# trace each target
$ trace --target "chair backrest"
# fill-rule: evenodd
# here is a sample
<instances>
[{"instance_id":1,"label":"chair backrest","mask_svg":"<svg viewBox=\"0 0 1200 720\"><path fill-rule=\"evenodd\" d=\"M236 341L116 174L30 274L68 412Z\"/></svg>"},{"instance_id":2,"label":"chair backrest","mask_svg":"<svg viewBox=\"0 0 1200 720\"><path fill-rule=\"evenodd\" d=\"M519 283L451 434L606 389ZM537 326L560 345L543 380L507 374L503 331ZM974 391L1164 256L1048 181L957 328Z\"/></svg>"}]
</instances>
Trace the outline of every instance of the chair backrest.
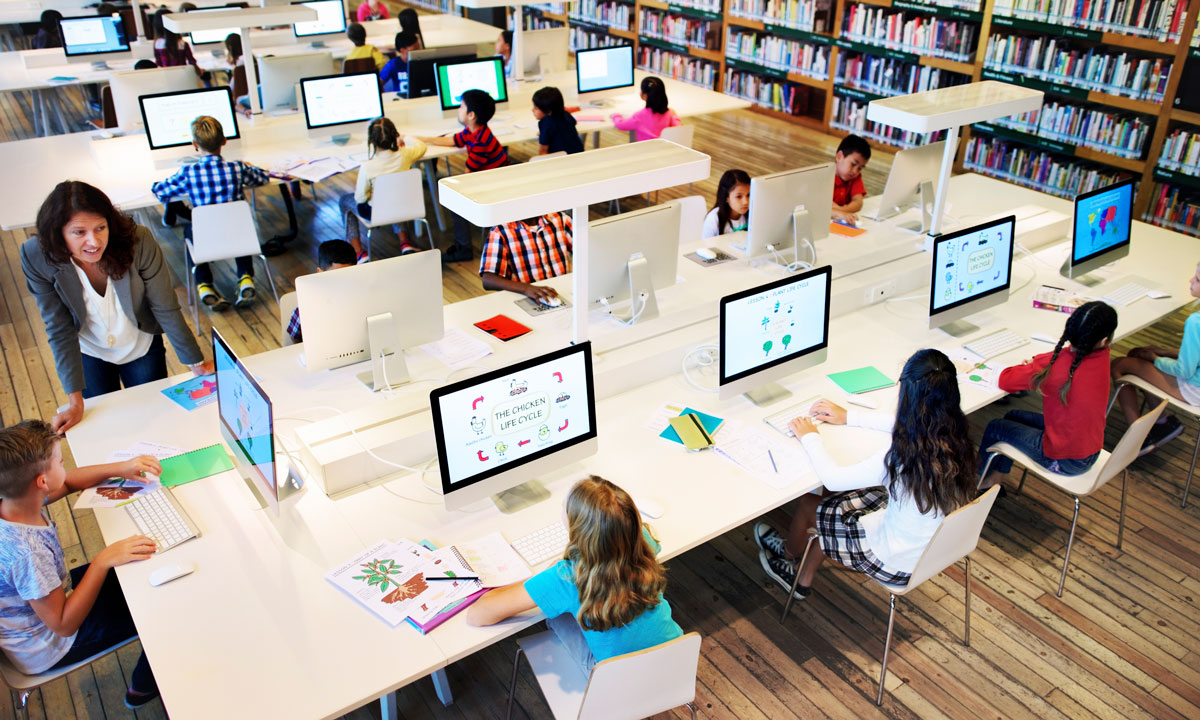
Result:
<instances>
[{"instance_id":1,"label":"chair backrest","mask_svg":"<svg viewBox=\"0 0 1200 720\"><path fill-rule=\"evenodd\" d=\"M1150 411L1133 422L1115 446L1104 465L1095 476L1094 486L1086 492L1075 493L1081 496L1090 494L1120 473L1137 457L1143 444L1151 429L1167 406L1167 401L1163 400Z\"/></svg>"},{"instance_id":2,"label":"chair backrest","mask_svg":"<svg viewBox=\"0 0 1200 720\"><path fill-rule=\"evenodd\" d=\"M102 114L102 122L104 128L113 128L118 127L118 120L113 99L111 88L108 84L102 88L101 94Z\"/></svg>"},{"instance_id":3,"label":"chair backrest","mask_svg":"<svg viewBox=\"0 0 1200 720\"><path fill-rule=\"evenodd\" d=\"M688 148L692 148L693 144L695 125L680 125L678 126L664 128L660 136L661 139L669 141Z\"/></svg>"},{"instance_id":4,"label":"chair backrest","mask_svg":"<svg viewBox=\"0 0 1200 720\"><path fill-rule=\"evenodd\" d=\"M280 334L281 346L285 347L294 344L294 341L288 333L287 330L291 317L298 305L297 293L295 291L286 293L279 298Z\"/></svg>"},{"instance_id":5,"label":"chair backrest","mask_svg":"<svg viewBox=\"0 0 1200 720\"><path fill-rule=\"evenodd\" d=\"M680 206L680 244L685 243L699 239L702 235L704 219L708 210L705 198L701 196L689 196L672 200L667 204L675 204Z\"/></svg>"},{"instance_id":6,"label":"chair backrest","mask_svg":"<svg viewBox=\"0 0 1200 720\"><path fill-rule=\"evenodd\" d=\"M210 205L194 208L192 214L193 241L191 254L194 263L198 263L229 259L237 257L258 255L262 252L257 228L249 202L243 200L233 202Z\"/></svg>"},{"instance_id":7,"label":"chair backrest","mask_svg":"<svg viewBox=\"0 0 1200 720\"><path fill-rule=\"evenodd\" d=\"M928 579L938 574L973 551L976 547L984 524L999 492L999 485L991 488L973 501L944 517L921 555L903 592L911 591Z\"/></svg>"},{"instance_id":8,"label":"chair backrest","mask_svg":"<svg viewBox=\"0 0 1200 720\"><path fill-rule=\"evenodd\" d=\"M238 65L233 69L232 76L232 93L235 99L245 96L249 94L247 77L244 65Z\"/></svg>"},{"instance_id":9,"label":"chair backrest","mask_svg":"<svg viewBox=\"0 0 1200 720\"><path fill-rule=\"evenodd\" d=\"M543 155L535 155L530 157L530 162L535 162L549 159L568 155L567 151L557 151L559 152L550 153Z\"/></svg>"},{"instance_id":10,"label":"chair backrest","mask_svg":"<svg viewBox=\"0 0 1200 720\"><path fill-rule=\"evenodd\" d=\"M696 631L651 648L607 659L596 664L592 671L579 714L579 720L610 720L643 718L681 706L694 700L701 637Z\"/></svg>"},{"instance_id":11,"label":"chair backrest","mask_svg":"<svg viewBox=\"0 0 1200 720\"><path fill-rule=\"evenodd\" d=\"M421 170L411 169L406 171L381 175L374 178L371 199L372 216L370 224L374 227L424 218L426 213Z\"/></svg>"},{"instance_id":12,"label":"chair backrest","mask_svg":"<svg viewBox=\"0 0 1200 720\"><path fill-rule=\"evenodd\" d=\"M343 74L350 74L368 72L375 72L376 66L374 59L368 58L347 59L343 63Z\"/></svg>"}]
</instances>

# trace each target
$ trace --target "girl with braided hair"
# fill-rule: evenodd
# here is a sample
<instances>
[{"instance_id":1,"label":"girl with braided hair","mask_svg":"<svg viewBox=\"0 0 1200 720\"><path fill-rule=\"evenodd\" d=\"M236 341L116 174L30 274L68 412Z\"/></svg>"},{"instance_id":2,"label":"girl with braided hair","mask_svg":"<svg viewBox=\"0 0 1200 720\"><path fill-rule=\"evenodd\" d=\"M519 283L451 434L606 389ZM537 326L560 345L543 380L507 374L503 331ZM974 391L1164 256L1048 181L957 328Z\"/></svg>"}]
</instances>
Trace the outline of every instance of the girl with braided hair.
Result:
<instances>
[{"instance_id":1,"label":"girl with braided hair","mask_svg":"<svg viewBox=\"0 0 1200 720\"><path fill-rule=\"evenodd\" d=\"M1107 404L1110 388L1110 344L1117 325L1117 312L1101 301L1091 301L1083 305L1068 317L1063 333L1052 352L1038 355L1023 364L1007 368L999 376L999 388L1007 393L1035 389L1042 397L1043 413L1013 409L1002 418L990 421L985 430L980 449L980 473L985 469L989 447L998 442L1006 442L1023 451L1043 467L1063 475L1079 475L1091 468L1103 446ZM989 475L980 482L983 489L994 485L1012 469L1012 459L998 455L992 462Z\"/></svg>"}]
</instances>

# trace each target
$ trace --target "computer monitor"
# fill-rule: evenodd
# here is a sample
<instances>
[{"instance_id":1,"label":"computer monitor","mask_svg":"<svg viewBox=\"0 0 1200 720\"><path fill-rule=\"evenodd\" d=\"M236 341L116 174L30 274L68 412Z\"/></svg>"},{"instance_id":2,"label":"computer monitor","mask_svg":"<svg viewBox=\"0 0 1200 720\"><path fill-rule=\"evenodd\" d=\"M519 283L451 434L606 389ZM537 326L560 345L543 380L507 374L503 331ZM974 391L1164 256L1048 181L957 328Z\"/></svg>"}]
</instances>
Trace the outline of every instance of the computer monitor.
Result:
<instances>
[{"instance_id":1,"label":"computer monitor","mask_svg":"<svg viewBox=\"0 0 1200 720\"><path fill-rule=\"evenodd\" d=\"M139 101L140 96L175 92L199 88L200 83L193 67L189 65L113 72L109 81L118 127L126 131L142 129L144 126Z\"/></svg>"},{"instance_id":2,"label":"computer monitor","mask_svg":"<svg viewBox=\"0 0 1200 720\"><path fill-rule=\"evenodd\" d=\"M290 4L301 4L314 10L319 14L316 20L299 22L292 24L296 38L316 37L311 44L315 47L323 47L324 43L319 36L339 34L345 33L347 27L345 7L342 0L313 0L304 2L294 2Z\"/></svg>"},{"instance_id":3,"label":"computer monitor","mask_svg":"<svg viewBox=\"0 0 1200 720\"><path fill-rule=\"evenodd\" d=\"M622 321L632 324L640 320L648 320L659 316L655 291L675 285L679 252L681 205L669 203L588 223L589 238L586 268L590 306L606 308ZM629 300L628 312L613 312L613 305Z\"/></svg>"},{"instance_id":4,"label":"computer monitor","mask_svg":"<svg viewBox=\"0 0 1200 720\"><path fill-rule=\"evenodd\" d=\"M743 394L758 406L770 405L792 394L776 382L783 377L824 362L827 355L832 271L829 265L723 297L719 303L719 355L718 370L720 399L727 400Z\"/></svg>"},{"instance_id":5,"label":"computer monitor","mask_svg":"<svg viewBox=\"0 0 1200 720\"><path fill-rule=\"evenodd\" d=\"M439 252L430 250L296 278L295 284L303 329L305 365L310 372L372 360L371 369L358 375L359 379L374 390L402 384L409 379L402 351L440 339L444 332L441 257Z\"/></svg>"},{"instance_id":6,"label":"computer monitor","mask_svg":"<svg viewBox=\"0 0 1200 720\"><path fill-rule=\"evenodd\" d=\"M193 46L224 43L225 38L232 33L236 33L240 34L240 28L235 27L221 29L193 31L189 33L190 42ZM227 5L226 6L202 8L194 8L186 12L206 12L227 11L239 6Z\"/></svg>"},{"instance_id":7,"label":"computer monitor","mask_svg":"<svg viewBox=\"0 0 1200 720\"><path fill-rule=\"evenodd\" d=\"M435 73L441 107L446 117L456 117L463 93L468 90L477 89L488 93L496 102L498 108L508 101L507 88L502 58L498 57L454 61L446 59L435 61Z\"/></svg>"},{"instance_id":8,"label":"computer monitor","mask_svg":"<svg viewBox=\"0 0 1200 720\"><path fill-rule=\"evenodd\" d=\"M1086 278L1086 274L1128 255L1130 250L1132 209L1134 191L1133 178L1077 195L1075 201L1072 239L1070 253L1062 269L1064 276L1087 285L1096 285L1100 280Z\"/></svg>"},{"instance_id":9,"label":"computer monitor","mask_svg":"<svg viewBox=\"0 0 1200 720\"><path fill-rule=\"evenodd\" d=\"M430 400L445 509L457 510L491 496L502 512L513 512L550 496L548 491L532 477L556 470L597 453L597 429L590 343L584 342L432 390Z\"/></svg>"},{"instance_id":10,"label":"computer monitor","mask_svg":"<svg viewBox=\"0 0 1200 720\"><path fill-rule=\"evenodd\" d=\"M586 101L593 105L603 104L604 99L634 84L634 68L633 45L624 44L587 50L581 49L576 52L577 91L581 102Z\"/></svg>"},{"instance_id":11,"label":"computer monitor","mask_svg":"<svg viewBox=\"0 0 1200 720\"><path fill-rule=\"evenodd\" d=\"M922 219L919 225L906 224L901 227L917 232L926 232L931 226L933 205L940 178L940 173L945 147L945 141L899 151L895 156L878 206L872 219L883 220L905 210L914 203L922 210Z\"/></svg>"},{"instance_id":12,"label":"computer monitor","mask_svg":"<svg viewBox=\"0 0 1200 720\"><path fill-rule=\"evenodd\" d=\"M535 30L526 30L521 32L519 42L524 73L529 75L562 72L568 70L569 44L570 30L566 27Z\"/></svg>"},{"instance_id":13,"label":"computer monitor","mask_svg":"<svg viewBox=\"0 0 1200 720\"><path fill-rule=\"evenodd\" d=\"M231 90L228 86L143 95L138 100L148 142L152 151L190 146L192 142L191 124L199 116L211 116L220 122L228 144L240 137Z\"/></svg>"},{"instance_id":14,"label":"computer monitor","mask_svg":"<svg viewBox=\"0 0 1200 720\"><path fill-rule=\"evenodd\" d=\"M64 18L59 22L59 30L63 51L68 63L79 63L88 62L98 67L107 67L106 60L132 57L130 42L126 36L122 20L118 13L108 16L95 16Z\"/></svg>"},{"instance_id":15,"label":"computer monitor","mask_svg":"<svg viewBox=\"0 0 1200 720\"><path fill-rule=\"evenodd\" d=\"M434 66L436 60L440 59L446 62L468 61L476 58L476 45L456 45L434 48L410 51L408 57L408 86L405 94L409 99L437 95L437 80Z\"/></svg>"},{"instance_id":16,"label":"computer monitor","mask_svg":"<svg viewBox=\"0 0 1200 720\"><path fill-rule=\"evenodd\" d=\"M790 266L794 264L813 266L816 262L815 242L829 236L835 168L833 162L818 165L752 178L746 253L750 260L767 254L777 263ZM801 251L801 246L807 246L806 251Z\"/></svg>"},{"instance_id":17,"label":"computer monitor","mask_svg":"<svg viewBox=\"0 0 1200 720\"><path fill-rule=\"evenodd\" d=\"M934 238L929 311L929 329L941 329L957 338L976 331L977 327L961 320L969 315L1003 303L1009 297L1015 230L1015 215L1004 217Z\"/></svg>"},{"instance_id":18,"label":"computer monitor","mask_svg":"<svg viewBox=\"0 0 1200 720\"><path fill-rule=\"evenodd\" d=\"M332 139L336 142L345 142L349 140L351 130L383 115L382 100L377 73L373 72L341 74L300 79L301 99L310 139Z\"/></svg>"},{"instance_id":19,"label":"computer monitor","mask_svg":"<svg viewBox=\"0 0 1200 720\"><path fill-rule=\"evenodd\" d=\"M260 85L262 110L266 112L289 109L298 109L300 105L297 89L298 84L302 78L326 76L335 71L332 53L327 50L293 55L267 56L258 59L258 74Z\"/></svg>"}]
</instances>

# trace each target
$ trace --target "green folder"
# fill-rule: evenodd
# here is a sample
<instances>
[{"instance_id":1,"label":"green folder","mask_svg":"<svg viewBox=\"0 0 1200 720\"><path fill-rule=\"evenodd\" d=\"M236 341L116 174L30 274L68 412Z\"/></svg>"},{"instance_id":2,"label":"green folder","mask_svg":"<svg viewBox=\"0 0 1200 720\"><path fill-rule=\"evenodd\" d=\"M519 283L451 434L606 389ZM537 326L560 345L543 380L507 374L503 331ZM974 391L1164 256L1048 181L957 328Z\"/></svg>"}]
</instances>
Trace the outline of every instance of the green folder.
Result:
<instances>
[{"instance_id":1,"label":"green folder","mask_svg":"<svg viewBox=\"0 0 1200 720\"><path fill-rule=\"evenodd\" d=\"M894 382L872 365L856 369L832 374L827 376L846 392L850 394L856 394L892 386Z\"/></svg>"},{"instance_id":2,"label":"green folder","mask_svg":"<svg viewBox=\"0 0 1200 720\"><path fill-rule=\"evenodd\" d=\"M220 443L161 460L162 473L160 479L163 486L170 488L233 469L233 462Z\"/></svg>"}]
</instances>

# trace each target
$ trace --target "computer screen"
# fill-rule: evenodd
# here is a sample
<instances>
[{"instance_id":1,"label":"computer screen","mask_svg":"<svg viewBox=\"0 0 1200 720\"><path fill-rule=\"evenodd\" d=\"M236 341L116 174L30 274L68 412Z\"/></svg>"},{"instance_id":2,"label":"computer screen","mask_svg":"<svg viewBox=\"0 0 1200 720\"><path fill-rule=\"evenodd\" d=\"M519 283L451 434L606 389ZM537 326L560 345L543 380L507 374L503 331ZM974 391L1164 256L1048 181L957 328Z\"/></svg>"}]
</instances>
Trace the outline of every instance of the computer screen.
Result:
<instances>
[{"instance_id":1,"label":"computer screen","mask_svg":"<svg viewBox=\"0 0 1200 720\"><path fill-rule=\"evenodd\" d=\"M596 422L590 344L582 343L433 390L430 395L435 436L442 477L443 490L448 493L551 455L596 437ZM519 477L517 483L529 478Z\"/></svg>"},{"instance_id":2,"label":"computer screen","mask_svg":"<svg viewBox=\"0 0 1200 720\"><path fill-rule=\"evenodd\" d=\"M216 389L219 419L232 438L231 449L240 456L242 466L249 465L271 491L276 491L276 480L272 401L218 333L213 331L213 354L216 373Z\"/></svg>"},{"instance_id":3,"label":"computer screen","mask_svg":"<svg viewBox=\"0 0 1200 720\"><path fill-rule=\"evenodd\" d=\"M1010 285L1014 237L1015 215L1003 218L948 234L935 240L930 301L930 316L1007 289Z\"/></svg>"},{"instance_id":4,"label":"computer screen","mask_svg":"<svg viewBox=\"0 0 1200 720\"><path fill-rule=\"evenodd\" d=\"M75 18L63 18L60 22L60 33L64 52L67 57L130 51L130 45L125 35L123 23L119 15L115 14L110 16L98 16Z\"/></svg>"},{"instance_id":5,"label":"computer screen","mask_svg":"<svg viewBox=\"0 0 1200 720\"><path fill-rule=\"evenodd\" d=\"M722 298L720 305L719 366L719 382L723 385L804 356L828 346L829 303L831 287L831 267L825 266Z\"/></svg>"},{"instance_id":6,"label":"computer screen","mask_svg":"<svg viewBox=\"0 0 1200 720\"><path fill-rule=\"evenodd\" d=\"M1133 197L1134 193L1133 180L1129 179L1116 184L1078 195L1075 200L1074 226L1071 261L1073 265L1086 261L1130 242Z\"/></svg>"},{"instance_id":7,"label":"computer screen","mask_svg":"<svg viewBox=\"0 0 1200 720\"><path fill-rule=\"evenodd\" d=\"M458 45L444 47L409 51L408 59L408 71L407 88L404 94L409 98L437 95L437 80L435 74L435 65L439 60L444 63L474 60L477 56L476 47L469 45Z\"/></svg>"},{"instance_id":8,"label":"computer screen","mask_svg":"<svg viewBox=\"0 0 1200 720\"><path fill-rule=\"evenodd\" d=\"M466 90L478 89L487 92L497 103L507 102L508 98L503 63L500 57L455 61L439 61L435 63L438 91L442 109L446 111L457 108L461 103L462 95Z\"/></svg>"},{"instance_id":9,"label":"computer screen","mask_svg":"<svg viewBox=\"0 0 1200 720\"><path fill-rule=\"evenodd\" d=\"M634 79L633 45L617 45L609 47L576 51L577 87L579 93L584 93L633 86Z\"/></svg>"},{"instance_id":10,"label":"computer screen","mask_svg":"<svg viewBox=\"0 0 1200 720\"><path fill-rule=\"evenodd\" d=\"M232 33L240 33L240 28L236 27L219 29L196 31L189 33L191 45L223 43L226 37ZM227 6L207 8L194 8L186 12L205 12L228 11L239 6Z\"/></svg>"},{"instance_id":11,"label":"computer screen","mask_svg":"<svg viewBox=\"0 0 1200 720\"><path fill-rule=\"evenodd\" d=\"M240 137L230 89L226 87L217 87L140 96L139 102L148 141L152 150L156 150L187 145L192 142L191 124L198 116L206 115L219 120L227 141Z\"/></svg>"},{"instance_id":12,"label":"computer screen","mask_svg":"<svg viewBox=\"0 0 1200 720\"><path fill-rule=\"evenodd\" d=\"M309 2L295 2L291 3L304 5L317 11L318 15L317 20L293 23L294 32L297 37L302 37L327 34L342 33L346 31L346 14L342 0L316 0Z\"/></svg>"},{"instance_id":13,"label":"computer screen","mask_svg":"<svg viewBox=\"0 0 1200 720\"><path fill-rule=\"evenodd\" d=\"M382 101L377 74L373 72L329 76L301 79L300 84L305 115L308 129L368 121L383 116Z\"/></svg>"}]
</instances>

